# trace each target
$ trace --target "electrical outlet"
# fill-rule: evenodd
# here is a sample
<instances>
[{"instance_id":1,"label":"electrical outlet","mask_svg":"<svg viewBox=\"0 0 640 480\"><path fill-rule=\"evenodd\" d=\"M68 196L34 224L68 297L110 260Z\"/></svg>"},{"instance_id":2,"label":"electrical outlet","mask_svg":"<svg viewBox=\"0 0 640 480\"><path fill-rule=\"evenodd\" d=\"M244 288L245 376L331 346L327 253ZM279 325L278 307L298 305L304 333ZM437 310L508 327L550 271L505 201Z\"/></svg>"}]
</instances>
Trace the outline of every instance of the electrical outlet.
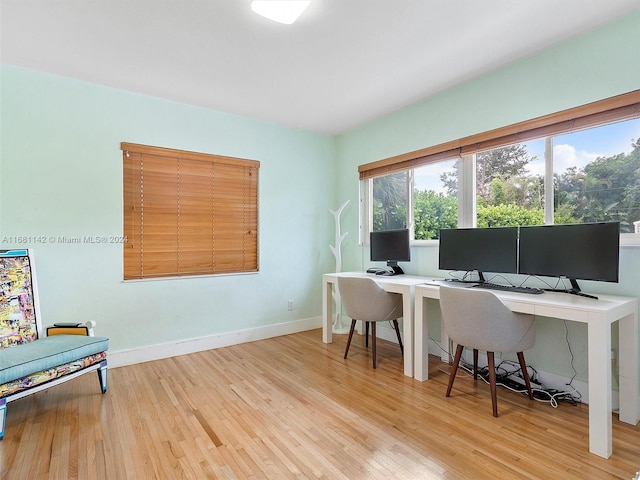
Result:
<instances>
[{"instance_id":1,"label":"electrical outlet","mask_svg":"<svg viewBox=\"0 0 640 480\"><path fill-rule=\"evenodd\" d=\"M293 300L288 300L288 310L291 311L294 309L294 304Z\"/></svg>"}]
</instances>

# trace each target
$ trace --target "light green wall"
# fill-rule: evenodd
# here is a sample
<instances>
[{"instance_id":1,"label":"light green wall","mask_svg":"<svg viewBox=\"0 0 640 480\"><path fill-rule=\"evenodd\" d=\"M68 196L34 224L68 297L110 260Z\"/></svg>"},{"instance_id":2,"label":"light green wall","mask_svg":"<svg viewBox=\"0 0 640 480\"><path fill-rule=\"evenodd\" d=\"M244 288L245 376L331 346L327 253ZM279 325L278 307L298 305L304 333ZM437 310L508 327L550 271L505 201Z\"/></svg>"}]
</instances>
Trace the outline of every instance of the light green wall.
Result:
<instances>
[{"instance_id":1,"label":"light green wall","mask_svg":"<svg viewBox=\"0 0 640 480\"><path fill-rule=\"evenodd\" d=\"M338 140L339 178L338 199L350 199L356 206L358 195L358 165L412 151L631 91L640 89L640 64L637 60L640 41L640 11L586 35L564 43L494 72L450 89L430 99L341 136ZM535 349L527 354L528 361L542 370L568 376L573 374L564 337L564 326L562 322L541 318L538 322L538 341ZM621 250L621 277L618 285L584 282L583 288L590 291L639 297L640 249L628 247ZM404 268L408 273L443 276L437 269L437 246L412 248L412 262ZM586 380L586 328L568 322L579 380ZM345 243L344 270L361 270L368 265L368 249L357 246L357 239L352 237ZM343 226L344 230L358 232L358 210L354 207L345 212ZM439 334L439 325L434 320L429 326Z\"/></svg>"},{"instance_id":2,"label":"light green wall","mask_svg":"<svg viewBox=\"0 0 640 480\"><path fill-rule=\"evenodd\" d=\"M336 208L333 196L336 162L335 139L331 136L296 130L206 109L171 102L5 65L1 66L0 237L35 236L44 238L46 243L3 242L0 248L31 247L35 254L43 322L97 320L99 334L109 336L114 351L321 316L321 274L334 268L334 260L328 247L333 235L333 218L328 210ZM58 236L120 236L122 231L122 141L260 160L260 270L258 274L122 283L122 247L118 245L64 244L57 241ZM294 299L294 311L287 311L288 299Z\"/></svg>"}]
</instances>

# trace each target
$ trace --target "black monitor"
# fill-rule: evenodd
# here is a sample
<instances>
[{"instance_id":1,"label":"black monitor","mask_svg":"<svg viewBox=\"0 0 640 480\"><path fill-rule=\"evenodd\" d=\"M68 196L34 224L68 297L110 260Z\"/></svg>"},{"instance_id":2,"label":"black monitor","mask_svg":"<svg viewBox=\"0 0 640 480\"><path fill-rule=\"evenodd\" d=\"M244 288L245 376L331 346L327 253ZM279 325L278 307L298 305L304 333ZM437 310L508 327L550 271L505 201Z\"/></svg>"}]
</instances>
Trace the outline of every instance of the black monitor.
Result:
<instances>
[{"instance_id":1,"label":"black monitor","mask_svg":"<svg viewBox=\"0 0 640 480\"><path fill-rule=\"evenodd\" d=\"M518 273L518 227L497 227L495 228L475 228L441 229L439 239L439 270L453 270L469 272L474 271L478 272L480 282L486 281L482 272L505 273Z\"/></svg>"},{"instance_id":2,"label":"black monitor","mask_svg":"<svg viewBox=\"0 0 640 480\"><path fill-rule=\"evenodd\" d=\"M520 250L519 273L531 275L565 278L570 280L572 288L559 290L580 295L577 279L609 282L618 282L619 268L620 222L601 223L533 226L520 227Z\"/></svg>"},{"instance_id":3,"label":"black monitor","mask_svg":"<svg viewBox=\"0 0 640 480\"><path fill-rule=\"evenodd\" d=\"M371 261L385 261L390 269L389 274L393 275L404 274L403 270L398 266L398 262L406 262L410 261L410 241L408 228L397 230L376 231L370 232L370 257Z\"/></svg>"}]
</instances>

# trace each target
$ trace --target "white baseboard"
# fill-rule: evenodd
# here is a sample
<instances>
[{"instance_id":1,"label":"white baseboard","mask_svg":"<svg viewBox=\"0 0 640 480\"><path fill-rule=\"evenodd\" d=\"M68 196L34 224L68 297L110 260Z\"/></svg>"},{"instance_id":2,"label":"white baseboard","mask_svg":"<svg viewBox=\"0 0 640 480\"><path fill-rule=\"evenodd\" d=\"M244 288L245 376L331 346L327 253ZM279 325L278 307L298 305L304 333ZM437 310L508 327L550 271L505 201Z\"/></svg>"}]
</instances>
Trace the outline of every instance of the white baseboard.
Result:
<instances>
[{"instance_id":1,"label":"white baseboard","mask_svg":"<svg viewBox=\"0 0 640 480\"><path fill-rule=\"evenodd\" d=\"M114 351L109 350L108 355L109 368L114 368L192 353L280 336L318 328L322 327L322 321L321 317L306 319L225 333L203 337L194 338L124 350Z\"/></svg>"}]
</instances>

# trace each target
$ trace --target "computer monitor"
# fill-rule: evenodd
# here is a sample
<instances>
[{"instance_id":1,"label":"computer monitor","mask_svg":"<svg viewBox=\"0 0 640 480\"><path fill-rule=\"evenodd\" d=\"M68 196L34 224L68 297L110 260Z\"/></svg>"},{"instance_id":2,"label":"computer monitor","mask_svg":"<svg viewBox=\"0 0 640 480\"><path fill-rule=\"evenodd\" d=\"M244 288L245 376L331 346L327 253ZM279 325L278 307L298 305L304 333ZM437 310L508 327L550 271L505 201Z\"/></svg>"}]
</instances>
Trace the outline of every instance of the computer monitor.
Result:
<instances>
[{"instance_id":1,"label":"computer monitor","mask_svg":"<svg viewBox=\"0 0 640 480\"><path fill-rule=\"evenodd\" d=\"M370 257L371 261L385 261L387 265L391 269L389 273L394 275L403 274L403 270L398 266L398 262L406 262L410 261L410 241L408 228L398 230L374 231L370 232Z\"/></svg>"},{"instance_id":2,"label":"computer monitor","mask_svg":"<svg viewBox=\"0 0 640 480\"><path fill-rule=\"evenodd\" d=\"M618 282L619 268L620 222L533 226L520 227L520 247L519 274L566 278L570 280L572 289L559 289L568 293L581 294L577 279L610 282Z\"/></svg>"},{"instance_id":3,"label":"computer monitor","mask_svg":"<svg viewBox=\"0 0 640 480\"><path fill-rule=\"evenodd\" d=\"M486 281L482 272L505 273L518 273L518 227L498 227L494 228L475 228L441 229L439 240L439 270L452 270L469 272L477 270L480 282Z\"/></svg>"}]
</instances>

